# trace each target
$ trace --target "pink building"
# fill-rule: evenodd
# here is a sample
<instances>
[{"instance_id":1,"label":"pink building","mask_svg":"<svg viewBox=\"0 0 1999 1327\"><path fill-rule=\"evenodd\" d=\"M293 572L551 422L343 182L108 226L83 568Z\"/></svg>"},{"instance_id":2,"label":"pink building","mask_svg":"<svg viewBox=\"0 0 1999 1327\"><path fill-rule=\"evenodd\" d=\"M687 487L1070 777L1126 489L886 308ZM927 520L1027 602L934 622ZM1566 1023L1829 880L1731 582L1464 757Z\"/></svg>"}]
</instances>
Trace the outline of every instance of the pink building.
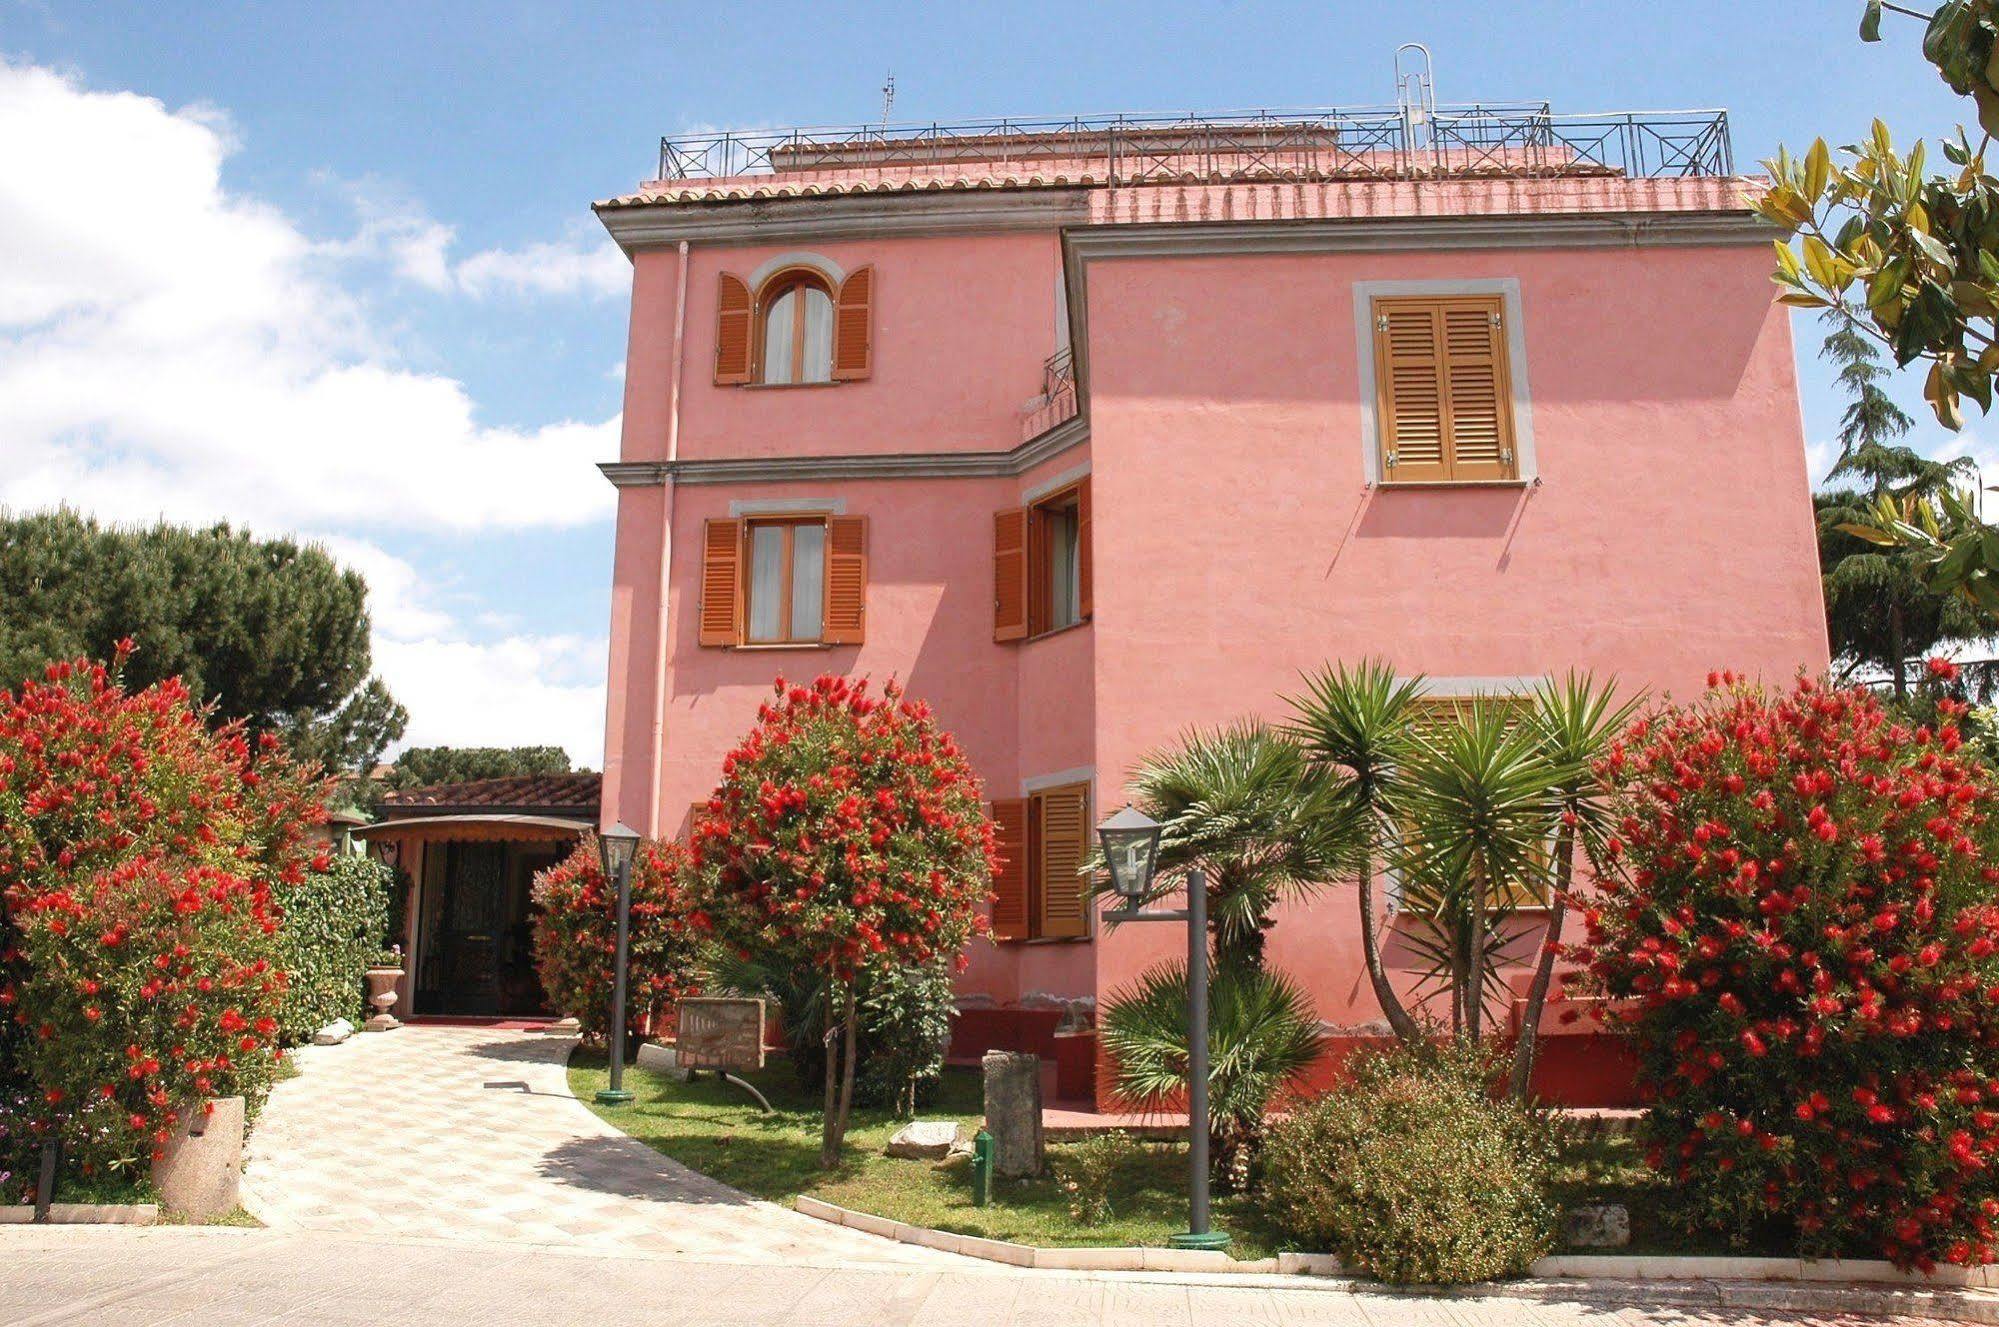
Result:
<instances>
[{"instance_id":1,"label":"pink building","mask_svg":"<svg viewBox=\"0 0 1999 1327\"><path fill-rule=\"evenodd\" d=\"M1789 322L1770 297L1770 232L1746 210L1720 115L1551 118L1542 107L1460 112L1291 115L732 136L663 144L661 178L596 210L635 265L622 455L603 468L619 490L603 813L658 834L680 834L776 673L896 676L933 704L981 769L1013 853L994 911L1002 939L971 954L958 1049L1030 1044L1061 1060L1063 1096L1090 1093L1089 1037L1054 1038L1050 1003L1105 997L1181 942L1164 926L1101 932L1074 874L1090 826L1120 805L1131 766L1190 727L1282 713L1302 671L1330 660L1384 657L1443 696L1515 692L1574 666L1686 696L1723 665L1779 679L1828 662ZM1360 958L1352 889L1287 910L1271 939L1271 960L1306 983L1334 1032L1361 1037L1380 1027ZM1550 1086L1579 1100L1615 1098L1617 1069L1577 1034L1546 1056Z\"/></svg>"}]
</instances>

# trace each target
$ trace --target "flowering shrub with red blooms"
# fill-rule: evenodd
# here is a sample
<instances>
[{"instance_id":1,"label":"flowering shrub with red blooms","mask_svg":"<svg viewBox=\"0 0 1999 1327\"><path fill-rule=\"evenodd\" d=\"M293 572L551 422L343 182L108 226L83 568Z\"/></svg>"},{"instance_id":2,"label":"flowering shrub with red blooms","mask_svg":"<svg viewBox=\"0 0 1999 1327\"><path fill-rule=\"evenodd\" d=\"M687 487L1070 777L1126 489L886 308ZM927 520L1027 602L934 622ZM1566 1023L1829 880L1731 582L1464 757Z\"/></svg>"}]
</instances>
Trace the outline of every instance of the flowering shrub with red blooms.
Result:
<instances>
[{"instance_id":1,"label":"flowering shrub with red blooms","mask_svg":"<svg viewBox=\"0 0 1999 1327\"><path fill-rule=\"evenodd\" d=\"M1999 786L1963 745L1955 724L1964 706L1942 700L1935 729L1898 721L1873 694L1800 681L1787 694L1771 695L1721 675L1704 701L1641 719L1612 749L1600 771L1619 788L1618 870L1604 873L1601 897L1584 897L1587 978L1637 1040L1651 1163L1672 1178L1678 1221L1734 1238L1789 1237L1804 1254L1881 1255L1905 1267L1993 1262L1999 1215L1999 826L1992 817Z\"/></svg>"},{"instance_id":2,"label":"flowering shrub with red blooms","mask_svg":"<svg viewBox=\"0 0 1999 1327\"><path fill-rule=\"evenodd\" d=\"M614 976L616 940L616 882L603 874L597 837L587 834L568 858L536 876L532 897L538 906L533 925L534 956L544 993L556 1009L579 1020L585 1036L598 1037L607 1032ZM627 1031L635 1034L644 1017L673 999L698 993L692 977L698 941L684 877L686 854L681 845L668 841L648 841L639 845L632 866L628 976Z\"/></svg>"},{"instance_id":3,"label":"flowering shrub with red blooms","mask_svg":"<svg viewBox=\"0 0 1999 1327\"><path fill-rule=\"evenodd\" d=\"M44 679L0 694L0 1014L13 1024L16 1071L30 1084L37 1113L30 1134L59 1134L71 1158L86 1170L149 1159L168 1138L177 1112L209 1096L262 1096L274 1071L285 978L274 960L280 915L271 890L328 865L302 837L322 817L319 784L285 759L274 738L255 744L236 726L211 731L177 680L127 693L108 665L82 660L51 665Z\"/></svg>"},{"instance_id":4,"label":"flowering shrub with red blooms","mask_svg":"<svg viewBox=\"0 0 1999 1327\"><path fill-rule=\"evenodd\" d=\"M959 950L986 926L976 907L989 898L996 846L978 782L952 736L938 729L926 704L906 700L892 680L875 699L865 683L821 675L809 688L776 682L774 699L760 706L756 726L724 760L721 782L699 817L691 840L696 866L709 873L709 908L692 919L758 960L826 974L843 984L870 970L963 960Z\"/></svg>"}]
</instances>

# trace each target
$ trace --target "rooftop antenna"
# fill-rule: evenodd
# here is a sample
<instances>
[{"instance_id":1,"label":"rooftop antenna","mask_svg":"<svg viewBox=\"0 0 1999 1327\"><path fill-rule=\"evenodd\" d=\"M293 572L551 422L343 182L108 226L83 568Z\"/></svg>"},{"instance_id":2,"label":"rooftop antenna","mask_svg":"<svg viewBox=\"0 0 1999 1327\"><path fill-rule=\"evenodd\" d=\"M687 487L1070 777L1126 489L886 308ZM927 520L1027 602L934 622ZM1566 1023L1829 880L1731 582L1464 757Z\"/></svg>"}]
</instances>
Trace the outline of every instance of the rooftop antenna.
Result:
<instances>
[{"instance_id":1,"label":"rooftop antenna","mask_svg":"<svg viewBox=\"0 0 1999 1327\"><path fill-rule=\"evenodd\" d=\"M1397 106L1403 117L1411 148L1430 142L1429 126L1435 115L1435 102L1432 58L1429 49L1423 43L1409 42L1397 47L1394 54L1394 66ZM1415 52L1415 57L1405 62L1405 52Z\"/></svg>"},{"instance_id":2,"label":"rooftop antenna","mask_svg":"<svg viewBox=\"0 0 1999 1327\"><path fill-rule=\"evenodd\" d=\"M895 78L893 72L889 71L886 76L885 82L881 89L882 97L882 123L885 130L889 126L895 93Z\"/></svg>"}]
</instances>

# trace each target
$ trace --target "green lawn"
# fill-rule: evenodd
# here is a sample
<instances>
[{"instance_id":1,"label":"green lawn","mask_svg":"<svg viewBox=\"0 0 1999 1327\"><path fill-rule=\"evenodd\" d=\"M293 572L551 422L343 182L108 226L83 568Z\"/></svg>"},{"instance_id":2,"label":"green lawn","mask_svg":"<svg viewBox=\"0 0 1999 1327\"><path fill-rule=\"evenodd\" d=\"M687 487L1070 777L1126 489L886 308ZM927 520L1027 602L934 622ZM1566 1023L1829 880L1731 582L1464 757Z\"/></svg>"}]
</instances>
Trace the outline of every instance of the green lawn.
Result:
<instances>
[{"instance_id":1,"label":"green lawn","mask_svg":"<svg viewBox=\"0 0 1999 1327\"><path fill-rule=\"evenodd\" d=\"M1067 1199L1052 1177L997 1183L992 1204L982 1209L972 1204L970 1166L886 1158L881 1151L897 1124L883 1112L855 1110L842 1167L829 1173L818 1168L819 1110L817 1095L799 1090L782 1060L750 1078L769 1097L777 1113L764 1118L744 1091L709 1077L685 1085L633 1068L624 1081L637 1097L630 1107L597 1107L592 1096L608 1079L603 1055L578 1052L569 1069L570 1088L608 1122L704 1174L758 1197L785 1204L801 1193L838 1205L936 1229L1043 1246L1159 1246L1186 1226L1186 1153L1183 1144L1148 1143L1108 1223L1083 1229L1070 1218ZM976 1070L947 1070L936 1100L919 1112L924 1119L957 1119L972 1133L981 1120L981 1084ZM1243 1200L1224 1196L1215 1203L1215 1224L1235 1236L1230 1252L1241 1258L1260 1258L1274 1251L1274 1241ZM1067 1148L1050 1145L1051 1169Z\"/></svg>"}]
</instances>

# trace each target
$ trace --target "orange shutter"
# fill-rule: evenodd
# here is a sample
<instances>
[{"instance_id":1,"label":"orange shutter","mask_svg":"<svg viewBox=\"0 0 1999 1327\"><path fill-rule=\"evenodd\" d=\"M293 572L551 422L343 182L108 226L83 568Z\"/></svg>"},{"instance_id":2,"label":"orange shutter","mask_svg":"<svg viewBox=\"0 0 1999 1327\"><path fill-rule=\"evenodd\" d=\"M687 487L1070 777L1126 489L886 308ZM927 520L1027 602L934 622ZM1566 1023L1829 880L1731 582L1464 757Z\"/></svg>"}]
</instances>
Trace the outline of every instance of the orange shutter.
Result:
<instances>
[{"instance_id":1,"label":"orange shutter","mask_svg":"<svg viewBox=\"0 0 1999 1327\"><path fill-rule=\"evenodd\" d=\"M1039 793L1041 834L1039 867L1041 935L1047 938L1081 937L1087 935L1087 905L1090 882L1082 868L1089 855L1088 786L1078 784Z\"/></svg>"},{"instance_id":2,"label":"orange shutter","mask_svg":"<svg viewBox=\"0 0 1999 1327\"><path fill-rule=\"evenodd\" d=\"M866 517L836 517L828 518L825 576L823 641L829 644L861 644L864 636L865 604L868 575L867 552L868 521Z\"/></svg>"},{"instance_id":3,"label":"orange shutter","mask_svg":"<svg viewBox=\"0 0 1999 1327\"><path fill-rule=\"evenodd\" d=\"M1028 633L1028 508L1014 508L994 513L994 640L1002 642L1023 639Z\"/></svg>"},{"instance_id":4,"label":"orange shutter","mask_svg":"<svg viewBox=\"0 0 1999 1327\"><path fill-rule=\"evenodd\" d=\"M1512 433L1509 384L1500 298L1450 300L1442 306L1451 465L1451 478L1459 481L1509 479L1517 473Z\"/></svg>"},{"instance_id":5,"label":"orange shutter","mask_svg":"<svg viewBox=\"0 0 1999 1327\"><path fill-rule=\"evenodd\" d=\"M1446 448L1446 422L1441 312L1435 300L1377 300L1374 305L1377 418L1381 451L1382 477L1385 482L1443 481L1451 477Z\"/></svg>"},{"instance_id":6,"label":"orange shutter","mask_svg":"<svg viewBox=\"0 0 1999 1327\"><path fill-rule=\"evenodd\" d=\"M699 644L703 646L733 646L741 643L741 590L743 550L743 522L736 519L710 519L705 524L699 616Z\"/></svg>"},{"instance_id":7,"label":"orange shutter","mask_svg":"<svg viewBox=\"0 0 1999 1327\"><path fill-rule=\"evenodd\" d=\"M1078 611L1081 618L1087 619L1093 616L1093 586L1092 513L1091 479L1087 475L1079 481L1077 489L1078 554Z\"/></svg>"},{"instance_id":8,"label":"orange shutter","mask_svg":"<svg viewBox=\"0 0 1999 1327\"><path fill-rule=\"evenodd\" d=\"M836 301L833 363L832 378L837 381L866 379L871 376L872 346L873 267L863 266L850 273L840 285Z\"/></svg>"},{"instance_id":9,"label":"orange shutter","mask_svg":"<svg viewBox=\"0 0 1999 1327\"><path fill-rule=\"evenodd\" d=\"M993 899L991 917L993 939L998 940L1020 940L1028 938L1028 882L1029 872L1027 818L1027 802L1023 799L996 800L991 807L1000 862L992 878Z\"/></svg>"},{"instance_id":10,"label":"orange shutter","mask_svg":"<svg viewBox=\"0 0 1999 1327\"><path fill-rule=\"evenodd\" d=\"M751 377L751 348L752 304L749 290L741 278L727 272L720 274L719 284L715 382L718 386L748 383Z\"/></svg>"}]
</instances>

